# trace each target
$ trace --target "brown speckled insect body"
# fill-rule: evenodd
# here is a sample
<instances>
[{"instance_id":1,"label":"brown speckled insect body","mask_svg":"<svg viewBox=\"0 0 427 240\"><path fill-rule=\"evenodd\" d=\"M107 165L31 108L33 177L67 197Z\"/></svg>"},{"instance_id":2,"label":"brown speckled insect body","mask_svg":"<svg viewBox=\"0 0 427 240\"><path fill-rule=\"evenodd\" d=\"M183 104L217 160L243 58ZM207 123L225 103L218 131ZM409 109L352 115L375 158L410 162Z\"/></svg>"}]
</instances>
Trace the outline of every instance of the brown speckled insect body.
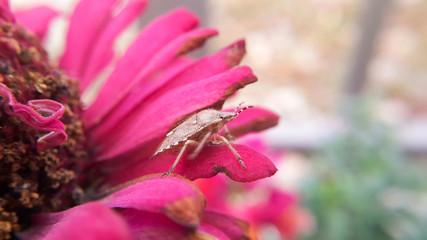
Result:
<instances>
[{"instance_id":1,"label":"brown speckled insect body","mask_svg":"<svg viewBox=\"0 0 427 240\"><path fill-rule=\"evenodd\" d=\"M176 127L167 134L165 140L160 145L157 150L153 155L154 156L160 153L168 150L172 151L181 148L175 161L169 171L162 175L170 175L178 163L188 145L197 146L193 153L189 155L189 158L195 158L202 149L205 143L209 141L211 137L219 139L219 143L223 143L227 145L234 154L244 169L245 167L240 155L237 152L231 145L229 141L233 139L225 125L227 123L234 119L243 111L253 106L248 106L243 108L238 111L238 109L241 104L240 103L233 112L223 112L213 109L206 109L194 114ZM223 127L226 133L226 137L219 135L218 133ZM218 144L216 140L215 144Z\"/></svg>"}]
</instances>

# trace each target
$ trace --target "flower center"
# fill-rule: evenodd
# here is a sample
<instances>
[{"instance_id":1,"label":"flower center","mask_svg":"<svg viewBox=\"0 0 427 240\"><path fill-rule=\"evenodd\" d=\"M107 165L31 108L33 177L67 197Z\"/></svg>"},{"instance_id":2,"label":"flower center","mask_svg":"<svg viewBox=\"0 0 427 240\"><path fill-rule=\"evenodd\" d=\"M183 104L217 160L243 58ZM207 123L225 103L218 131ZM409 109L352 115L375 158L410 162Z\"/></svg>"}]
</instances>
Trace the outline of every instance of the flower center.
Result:
<instances>
[{"instance_id":1,"label":"flower center","mask_svg":"<svg viewBox=\"0 0 427 240\"><path fill-rule=\"evenodd\" d=\"M80 117L81 107L79 96L78 83L72 80L50 64L46 53L41 46L39 40L23 28L8 22L0 21L0 82L9 88L18 102L24 104L33 99L50 99L61 103L65 108L65 113L60 119L65 126L68 140L62 145L42 151L37 151L37 140L46 133L30 126L17 117L11 116L7 111L5 101L0 96L0 239L6 239L11 238L11 233L18 230L23 230L29 220L28 216L33 213L59 211L72 207L82 201L84 194L80 184L82 180L81 173L84 161L87 157L84 134Z\"/></svg>"}]
</instances>

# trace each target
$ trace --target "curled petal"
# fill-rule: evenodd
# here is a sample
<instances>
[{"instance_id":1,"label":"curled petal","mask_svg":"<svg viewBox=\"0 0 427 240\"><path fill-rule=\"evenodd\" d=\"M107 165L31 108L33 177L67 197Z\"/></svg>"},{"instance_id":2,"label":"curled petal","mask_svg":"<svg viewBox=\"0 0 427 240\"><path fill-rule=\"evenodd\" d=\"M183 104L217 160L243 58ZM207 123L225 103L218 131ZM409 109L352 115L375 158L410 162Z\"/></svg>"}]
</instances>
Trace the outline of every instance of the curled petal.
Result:
<instances>
[{"instance_id":1,"label":"curled petal","mask_svg":"<svg viewBox=\"0 0 427 240\"><path fill-rule=\"evenodd\" d=\"M30 229L19 236L23 239L36 240L55 240L59 239L66 240L103 239L108 240L128 240L133 239L126 223L124 220L110 209L101 203L97 202L91 202L67 210L59 213L43 214L36 215L33 219L33 223Z\"/></svg>"},{"instance_id":2,"label":"curled petal","mask_svg":"<svg viewBox=\"0 0 427 240\"><path fill-rule=\"evenodd\" d=\"M59 131L53 131L41 137L37 140L37 150L39 151L43 151L62 144L63 143L67 140L67 136L65 132Z\"/></svg>"},{"instance_id":3,"label":"curled petal","mask_svg":"<svg viewBox=\"0 0 427 240\"><path fill-rule=\"evenodd\" d=\"M200 224L203 210L205 206L205 201L204 197L198 189L189 181L181 177L177 176L162 177L158 176L148 176L141 179L137 179L131 182L140 181L135 184L131 185L113 193L101 201L111 208L128 208L159 213L163 213L175 222L185 226L194 228Z\"/></svg>"},{"instance_id":4,"label":"curled petal","mask_svg":"<svg viewBox=\"0 0 427 240\"><path fill-rule=\"evenodd\" d=\"M5 107L6 111L9 115L18 117L27 124L38 130L51 132L38 139L37 151L40 151L60 145L66 141L67 137L64 124L58 119L64 114L65 108L58 102L46 99L34 100L30 100L28 103L29 106L16 102L15 98L9 88L0 82L0 96L3 97L3 101L6 105Z\"/></svg>"},{"instance_id":5,"label":"curled petal","mask_svg":"<svg viewBox=\"0 0 427 240\"><path fill-rule=\"evenodd\" d=\"M38 121L42 122L49 122L55 119L59 118L64 114L65 110L65 109L62 104L59 103L55 101L43 99L41 100L29 100L28 105L40 113L40 114L47 115L47 117L44 117Z\"/></svg>"},{"instance_id":6,"label":"curled petal","mask_svg":"<svg viewBox=\"0 0 427 240\"><path fill-rule=\"evenodd\" d=\"M14 12L16 18L18 23L22 25L37 35L40 39L44 39L45 36L48 30L49 23L57 16L58 16L58 12L48 7L44 6L39 6L41 7L37 7L25 10Z\"/></svg>"}]
</instances>

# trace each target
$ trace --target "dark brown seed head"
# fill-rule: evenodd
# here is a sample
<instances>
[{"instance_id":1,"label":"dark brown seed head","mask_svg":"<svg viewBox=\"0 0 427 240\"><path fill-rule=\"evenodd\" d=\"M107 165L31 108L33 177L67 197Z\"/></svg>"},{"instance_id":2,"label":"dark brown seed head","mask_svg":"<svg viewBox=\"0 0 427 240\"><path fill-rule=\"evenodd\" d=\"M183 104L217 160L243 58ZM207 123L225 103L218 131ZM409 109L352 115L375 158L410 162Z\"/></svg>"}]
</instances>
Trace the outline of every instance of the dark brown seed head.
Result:
<instances>
[{"instance_id":1,"label":"dark brown seed head","mask_svg":"<svg viewBox=\"0 0 427 240\"><path fill-rule=\"evenodd\" d=\"M66 111L60 120L65 124L68 141L62 145L42 152L36 151L36 140L47 132L41 132L27 125L17 117L11 117L5 110L5 104L0 96L0 239L10 239L12 232L24 229L30 214L40 212L49 212L63 210L75 205L82 196L78 196L81 192L79 176L82 162L87 156L85 146L85 139L80 118L81 106L79 95L78 84L50 64L46 53L42 48L37 38L22 28L11 23L0 21L0 82L6 85L12 92L18 102L24 104L33 99L50 99L59 102L65 107Z\"/></svg>"}]
</instances>

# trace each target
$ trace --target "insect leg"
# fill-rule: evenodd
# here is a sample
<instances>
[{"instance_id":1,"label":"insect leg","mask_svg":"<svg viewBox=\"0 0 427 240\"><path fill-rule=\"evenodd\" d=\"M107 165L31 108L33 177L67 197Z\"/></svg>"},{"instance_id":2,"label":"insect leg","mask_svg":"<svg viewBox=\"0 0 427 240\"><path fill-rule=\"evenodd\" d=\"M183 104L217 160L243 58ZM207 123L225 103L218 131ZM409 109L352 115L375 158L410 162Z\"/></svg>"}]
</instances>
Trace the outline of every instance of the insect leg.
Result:
<instances>
[{"instance_id":1,"label":"insect leg","mask_svg":"<svg viewBox=\"0 0 427 240\"><path fill-rule=\"evenodd\" d=\"M242 159L240 155L238 153L232 146L228 140L224 137L218 134L214 134L219 138L226 144L227 144L227 145L237 158L239 162L242 166L244 168L246 168L243 161L240 159Z\"/></svg>"},{"instance_id":2,"label":"insect leg","mask_svg":"<svg viewBox=\"0 0 427 240\"><path fill-rule=\"evenodd\" d=\"M209 142L209 144L214 145L219 145L223 143L222 141L218 141L216 137L218 134L214 134L213 137L212 141Z\"/></svg>"},{"instance_id":3,"label":"insect leg","mask_svg":"<svg viewBox=\"0 0 427 240\"><path fill-rule=\"evenodd\" d=\"M198 144L196 148L188 157L190 159L194 159L199 154L206 142L208 140L212 133L210 132L208 132Z\"/></svg>"},{"instance_id":4,"label":"insect leg","mask_svg":"<svg viewBox=\"0 0 427 240\"><path fill-rule=\"evenodd\" d=\"M230 133L226 125L223 126L226 137L231 141L234 141L235 139Z\"/></svg>"},{"instance_id":5,"label":"insect leg","mask_svg":"<svg viewBox=\"0 0 427 240\"><path fill-rule=\"evenodd\" d=\"M187 140L184 144L184 145L181 149L181 150L178 155L169 171L165 173L162 174L162 177L166 176L171 174L178 163L184 152L188 144L193 143L195 143L195 141L191 140Z\"/></svg>"}]
</instances>

